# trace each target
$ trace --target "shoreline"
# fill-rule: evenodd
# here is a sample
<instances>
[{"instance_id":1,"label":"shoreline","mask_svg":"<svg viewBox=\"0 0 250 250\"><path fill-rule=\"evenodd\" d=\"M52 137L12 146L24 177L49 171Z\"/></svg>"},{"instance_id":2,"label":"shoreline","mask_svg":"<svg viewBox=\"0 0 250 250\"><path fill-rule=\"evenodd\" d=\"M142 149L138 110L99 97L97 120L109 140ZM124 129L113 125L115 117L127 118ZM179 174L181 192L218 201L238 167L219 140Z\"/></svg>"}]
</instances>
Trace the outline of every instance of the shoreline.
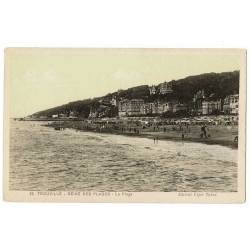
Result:
<instances>
[{"instance_id":1,"label":"shoreline","mask_svg":"<svg viewBox=\"0 0 250 250\"><path fill-rule=\"evenodd\" d=\"M210 145L217 145L229 147L233 149L237 149L238 148L238 144L233 142L227 141L226 140L224 141L212 139L186 138L182 140L182 138L169 136L158 136L158 140L180 142L194 143L198 143ZM150 134L139 134L121 133L108 133L108 132L105 134L112 134L119 135L142 138L154 139L156 137ZM85 132L92 132L94 131L82 131ZM95 133L99 133L100 132L93 132Z\"/></svg>"},{"instance_id":2,"label":"shoreline","mask_svg":"<svg viewBox=\"0 0 250 250\"><path fill-rule=\"evenodd\" d=\"M71 125L73 124L62 123L64 124L60 124L60 128L63 129L73 129L80 132L90 132L102 134L120 135L125 136L131 137L146 138L154 140L154 139L158 138L159 141L162 140L174 141L179 142L198 143L210 145L218 145L232 148L233 149L238 149L238 143L228 139L205 138L190 137L186 136L183 140L180 134L178 137L175 133L175 135L169 135L165 133L161 132L148 132L134 133L121 131L113 129L96 129L90 128L92 129L88 129L81 127ZM51 127L55 129L58 127L58 123L53 123L44 125L45 126Z\"/></svg>"}]
</instances>

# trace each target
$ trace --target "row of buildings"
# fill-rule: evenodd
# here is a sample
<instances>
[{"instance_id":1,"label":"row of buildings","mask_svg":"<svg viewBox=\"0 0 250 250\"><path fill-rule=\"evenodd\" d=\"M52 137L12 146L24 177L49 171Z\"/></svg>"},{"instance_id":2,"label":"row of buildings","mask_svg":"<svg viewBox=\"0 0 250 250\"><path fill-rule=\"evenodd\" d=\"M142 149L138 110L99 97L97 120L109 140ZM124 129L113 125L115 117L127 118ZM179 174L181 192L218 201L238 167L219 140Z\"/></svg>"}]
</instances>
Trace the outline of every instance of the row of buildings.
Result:
<instances>
[{"instance_id":1,"label":"row of buildings","mask_svg":"<svg viewBox=\"0 0 250 250\"><path fill-rule=\"evenodd\" d=\"M227 96L224 99L220 98L216 98L214 94L210 94L207 98L205 95L204 90L200 90L194 95L193 100L193 110L199 115L207 115L219 113L230 114L237 115L239 111L239 94L235 94Z\"/></svg>"},{"instance_id":2,"label":"row of buildings","mask_svg":"<svg viewBox=\"0 0 250 250\"><path fill-rule=\"evenodd\" d=\"M118 103L118 113L120 117L129 116L133 116L154 114L162 114L168 112L176 113L178 111L186 111L187 109L187 105L183 104L181 104L175 101L165 102L156 102L146 103L141 99L134 99L130 100L123 100Z\"/></svg>"},{"instance_id":3,"label":"row of buildings","mask_svg":"<svg viewBox=\"0 0 250 250\"><path fill-rule=\"evenodd\" d=\"M66 118L71 119L75 119L77 118L77 114L76 116L75 112L71 111L67 113L60 113L54 114L50 117L55 118L63 118L61 119Z\"/></svg>"},{"instance_id":4,"label":"row of buildings","mask_svg":"<svg viewBox=\"0 0 250 250\"><path fill-rule=\"evenodd\" d=\"M170 112L175 113L179 111L187 111L191 114L199 115L222 114L230 114L237 115L239 111L239 95L237 94L230 95L223 98L216 98L214 94L210 94L209 96L206 96L204 90L199 90L194 94L192 104L187 105L174 100L162 102L144 103L143 99L123 100L113 102L118 108L119 116L133 116L140 115L157 114L161 114L166 112ZM169 94L173 93L173 82L164 82L156 86L157 85L153 85L149 86L149 90L150 96L158 94L162 95Z\"/></svg>"},{"instance_id":5,"label":"row of buildings","mask_svg":"<svg viewBox=\"0 0 250 250\"><path fill-rule=\"evenodd\" d=\"M230 114L237 115L239 110L239 94L230 95L223 99L216 99L213 94L206 98L203 90L197 92L194 96L192 104L188 105L184 103L181 103L175 100L168 101L162 102L157 101L157 102L146 103L143 99L121 100L118 103L118 113L120 117L129 116L135 116L162 114L168 112L174 113L181 112L189 112L190 114L197 115L225 114Z\"/></svg>"}]
</instances>

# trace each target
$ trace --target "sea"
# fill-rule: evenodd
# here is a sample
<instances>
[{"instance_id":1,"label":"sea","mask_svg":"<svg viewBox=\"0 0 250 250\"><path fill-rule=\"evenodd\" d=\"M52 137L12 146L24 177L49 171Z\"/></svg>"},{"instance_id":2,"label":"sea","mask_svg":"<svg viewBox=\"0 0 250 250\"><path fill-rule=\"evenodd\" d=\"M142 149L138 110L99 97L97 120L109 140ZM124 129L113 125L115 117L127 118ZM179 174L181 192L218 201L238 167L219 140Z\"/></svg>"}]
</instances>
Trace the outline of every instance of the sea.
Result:
<instances>
[{"instance_id":1,"label":"sea","mask_svg":"<svg viewBox=\"0 0 250 250\"><path fill-rule=\"evenodd\" d=\"M152 139L146 138L78 131L71 129L67 129L58 131L51 127L43 126L48 122L28 121L17 121L11 120L10 133L10 150L9 189L19 191L105 191L152 192L237 192L237 156L238 150L223 146L188 142L159 140L156 144Z\"/></svg>"}]
</instances>

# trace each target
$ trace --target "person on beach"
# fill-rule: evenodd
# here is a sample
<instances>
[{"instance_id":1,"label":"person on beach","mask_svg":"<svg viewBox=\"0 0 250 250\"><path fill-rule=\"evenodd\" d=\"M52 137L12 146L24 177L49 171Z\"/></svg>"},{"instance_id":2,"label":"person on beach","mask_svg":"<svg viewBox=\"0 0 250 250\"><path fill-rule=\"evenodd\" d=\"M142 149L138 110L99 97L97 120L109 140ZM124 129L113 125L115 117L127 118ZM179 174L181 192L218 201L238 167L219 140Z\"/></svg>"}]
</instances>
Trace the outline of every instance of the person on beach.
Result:
<instances>
[{"instance_id":1,"label":"person on beach","mask_svg":"<svg viewBox=\"0 0 250 250\"><path fill-rule=\"evenodd\" d=\"M156 138L156 142L158 145L158 135Z\"/></svg>"},{"instance_id":2,"label":"person on beach","mask_svg":"<svg viewBox=\"0 0 250 250\"><path fill-rule=\"evenodd\" d=\"M154 143L155 145L155 140L156 140L154 136L153 141L154 139Z\"/></svg>"},{"instance_id":3,"label":"person on beach","mask_svg":"<svg viewBox=\"0 0 250 250\"><path fill-rule=\"evenodd\" d=\"M201 132L202 132L205 138L207 138L206 126L204 124L201 128Z\"/></svg>"}]
</instances>

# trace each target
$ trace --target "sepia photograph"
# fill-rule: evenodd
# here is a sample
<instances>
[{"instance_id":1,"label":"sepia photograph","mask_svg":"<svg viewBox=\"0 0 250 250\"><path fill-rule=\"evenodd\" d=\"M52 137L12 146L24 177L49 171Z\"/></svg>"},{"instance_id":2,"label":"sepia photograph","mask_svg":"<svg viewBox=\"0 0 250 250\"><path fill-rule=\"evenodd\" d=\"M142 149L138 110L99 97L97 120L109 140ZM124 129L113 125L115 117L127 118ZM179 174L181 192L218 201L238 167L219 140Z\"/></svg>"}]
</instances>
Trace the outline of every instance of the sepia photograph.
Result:
<instances>
[{"instance_id":1,"label":"sepia photograph","mask_svg":"<svg viewBox=\"0 0 250 250\"><path fill-rule=\"evenodd\" d=\"M246 50L240 49L114 49L6 48L5 53L5 126L4 199L10 201L121 202L171 202L232 203L245 201L245 130Z\"/></svg>"},{"instance_id":2,"label":"sepia photograph","mask_svg":"<svg viewBox=\"0 0 250 250\"><path fill-rule=\"evenodd\" d=\"M248 100L250 90L247 80L250 70L248 63L250 10L248 1L243 0L235 1L164 0L148 1L132 0L127 1L107 0L59 1L43 0L34 1L2 0L0 4L0 46L2 90L2 127L0 135L2 139L0 182L0 249L7 250L69 250L96 249L107 250L126 250L131 249L154 250L221 250L250 249L249 233L250 229L249 152L250 104Z\"/></svg>"}]
</instances>

